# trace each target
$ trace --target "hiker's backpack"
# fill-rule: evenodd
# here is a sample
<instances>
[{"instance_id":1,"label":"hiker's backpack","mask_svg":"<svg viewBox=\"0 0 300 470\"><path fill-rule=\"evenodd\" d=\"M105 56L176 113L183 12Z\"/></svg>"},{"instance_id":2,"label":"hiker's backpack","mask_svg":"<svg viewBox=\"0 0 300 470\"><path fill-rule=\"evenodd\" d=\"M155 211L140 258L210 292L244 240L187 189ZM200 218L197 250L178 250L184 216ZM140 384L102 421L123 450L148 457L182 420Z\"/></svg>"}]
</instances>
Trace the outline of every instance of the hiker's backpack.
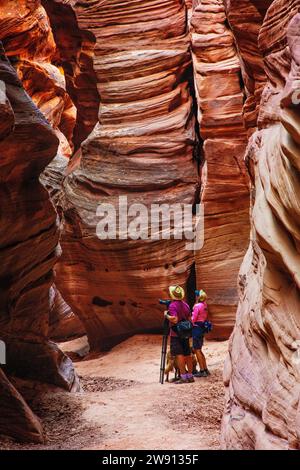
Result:
<instances>
[{"instance_id":1,"label":"hiker's backpack","mask_svg":"<svg viewBox=\"0 0 300 470\"><path fill-rule=\"evenodd\" d=\"M181 320L174 326L172 328L175 333L177 333L178 337L182 339L188 339L192 337L193 324L192 323L190 320Z\"/></svg>"},{"instance_id":2,"label":"hiker's backpack","mask_svg":"<svg viewBox=\"0 0 300 470\"><path fill-rule=\"evenodd\" d=\"M207 320L206 320L203 325L203 328L204 334L209 333L211 330L212 332L213 327L211 322Z\"/></svg>"}]
</instances>

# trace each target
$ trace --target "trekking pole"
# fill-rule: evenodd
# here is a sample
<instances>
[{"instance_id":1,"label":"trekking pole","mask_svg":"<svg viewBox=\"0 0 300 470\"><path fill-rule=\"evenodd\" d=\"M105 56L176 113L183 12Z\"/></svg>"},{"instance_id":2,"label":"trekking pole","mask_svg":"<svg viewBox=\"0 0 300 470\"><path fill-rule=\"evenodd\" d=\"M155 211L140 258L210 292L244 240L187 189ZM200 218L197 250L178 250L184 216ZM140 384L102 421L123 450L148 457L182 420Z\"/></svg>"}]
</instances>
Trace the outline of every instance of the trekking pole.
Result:
<instances>
[{"instance_id":1,"label":"trekking pole","mask_svg":"<svg viewBox=\"0 0 300 470\"><path fill-rule=\"evenodd\" d=\"M160 375L160 379L159 381L162 385L164 382L165 364L166 362L167 348L169 329L169 323L168 319L165 318L163 326L163 330L162 347L161 356Z\"/></svg>"}]
</instances>

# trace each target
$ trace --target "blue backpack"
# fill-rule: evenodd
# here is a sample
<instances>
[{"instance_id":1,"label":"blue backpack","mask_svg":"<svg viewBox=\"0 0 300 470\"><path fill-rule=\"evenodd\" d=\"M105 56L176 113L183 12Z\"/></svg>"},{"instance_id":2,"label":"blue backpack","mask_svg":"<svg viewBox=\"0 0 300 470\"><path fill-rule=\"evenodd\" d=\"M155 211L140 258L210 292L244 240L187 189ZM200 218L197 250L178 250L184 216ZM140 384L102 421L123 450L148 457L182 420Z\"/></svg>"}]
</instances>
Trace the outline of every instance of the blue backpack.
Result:
<instances>
[{"instance_id":1,"label":"blue backpack","mask_svg":"<svg viewBox=\"0 0 300 470\"><path fill-rule=\"evenodd\" d=\"M209 333L211 330L212 332L213 327L212 323L210 321L206 320L203 325L203 328L204 334Z\"/></svg>"}]
</instances>

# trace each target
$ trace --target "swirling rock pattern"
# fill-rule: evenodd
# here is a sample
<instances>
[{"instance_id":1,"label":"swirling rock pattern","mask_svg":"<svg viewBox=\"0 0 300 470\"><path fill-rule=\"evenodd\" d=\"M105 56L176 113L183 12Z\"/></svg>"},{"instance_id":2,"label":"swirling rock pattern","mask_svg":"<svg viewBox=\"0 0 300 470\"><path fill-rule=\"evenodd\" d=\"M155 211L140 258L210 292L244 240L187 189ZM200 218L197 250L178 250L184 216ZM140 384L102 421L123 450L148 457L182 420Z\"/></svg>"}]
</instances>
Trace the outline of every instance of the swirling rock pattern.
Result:
<instances>
[{"instance_id":1,"label":"swirling rock pattern","mask_svg":"<svg viewBox=\"0 0 300 470\"><path fill-rule=\"evenodd\" d=\"M266 82L266 77L264 67L262 54L258 46L257 39L264 16L268 8L271 4L273 0L257 0L253 1L245 0L224 0L226 12L226 17L231 27L235 37L238 48L238 52L246 97L244 105L244 116L245 126L248 130L249 137L256 128L261 96L262 91Z\"/></svg>"},{"instance_id":2,"label":"swirling rock pattern","mask_svg":"<svg viewBox=\"0 0 300 470\"><path fill-rule=\"evenodd\" d=\"M0 244L1 248L0 273L0 339L6 342L7 362L4 372L57 385L66 389L71 389L77 380L71 360L60 351L55 344L47 340L49 315L49 289L53 280L53 267L58 255L58 231L55 211L49 199L48 193L39 182L39 175L55 155L57 150L59 141L54 131L24 91L14 69L7 60L1 45L0 56L0 83L1 87L0 120L0 151L1 155L0 168L0 200L6 202L1 204L1 217ZM24 425L24 438L41 439L38 425L20 398L1 375L1 380L7 399L11 393L12 409L21 409L20 422ZM7 412L1 410L0 417L1 429L11 426L6 420ZM21 438L21 433L12 428L16 431L16 435ZM1 401L0 407L5 406L5 402ZM27 420L27 428L23 422Z\"/></svg>"},{"instance_id":3,"label":"swirling rock pattern","mask_svg":"<svg viewBox=\"0 0 300 470\"><path fill-rule=\"evenodd\" d=\"M231 339L229 355L225 367L225 382L227 390L227 400L222 429L223 448L232 449L300 449L299 397L300 393L299 377L300 299L299 215L300 179L299 175L300 137L299 85L300 73L300 2L296 0L275 0L267 11L257 39L257 45L264 59L264 67L267 82L262 94L258 121L259 127L250 140L247 157L251 165L254 185L252 216L252 240L240 272L240 301L235 328ZM251 7L262 3L250 1ZM237 37L238 47L242 38Z\"/></svg>"},{"instance_id":4,"label":"swirling rock pattern","mask_svg":"<svg viewBox=\"0 0 300 470\"><path fill-rule=\"evenodd\" d=\"M49 329L49 337L55 341L64 341L69 338L79 337L84 335L85 333L84 327L78 317L72 311L69 305L65 302L60 293L57 289L55 285L53 285L50 290L50 306Z\"/></svg>"},{"instance_id":5,"label":"swirling rock pattern","mask_svg":"<svg viewBox=\"0 0 300 470\"><path fill-rule=\"evenodd\" d=\"M0 39L4 43L7 55L13 62L23 86L26 91L55 131L59 141L59 146L56 157L51 161L41 176L40 180L50 193L53 202L57 204L57 196L60 190L67 166L74 147L73 143L74 139L73 132L77 116L77 111L69 95L66 91L66 77L61 65L57 66L61 61L46 12L40 2L35 0L24 2L5 2L0 14ZM74 318L74 314L66 317L62 302L56 302L55 322L57 331L68 331L70 324L70 316ZM56 308L62 307L60 313ZM61 325L57 325L59 318ZM52 315L51 322L55 321ZM79 322L75 320L74 325ZM66 325L62 324L66 321Z\"/></svg>"},{"instance_id":6,"label":"swirling rock pattern","mask_svg":"<svg viewBox=\"0 0 300 470\"><path fill-rule=\"evenodd\" d=\"M56 46L56 51L52 61L59 64L63 70L69 95L76 107L77 114L72 141L75 151L79 148L81 143L87 138L98 120L98 111L100 98L97 86L97 80L93 66L93 58L94 54L95 38L92 32L80 28L75 12L72 7L75 2L67 2L64 0L42 0L42 4L47 12Z\"/></svg>"},{"instance_id":7,"label":"swirling rock pattern","mask_svg":"<svg viewBox=\"0 0 300 470\"><path fill-rule=\"evenodd\" d=\"M224 97L212 95L205 100L203 95L207 90L202 89L201 108L206 107L205 117L200 127L205 143L206 168L203 173L204 199L209 216L205 228L206 249L200 257L185 249L185 242L178 240L136 241L120 240L100 242L95 235L97 223L96 211L99 202L111 204L118 209L118 197L126 195L130 204L142 201L149 208L152 203L196 203L199 198L199 179L193 157L197 152L193 97L194 92L188 20L191 16L191 2L186 2L190 12L188 16L184 1L170 0L163 2L141 0L137 2L63 2L63 8L73 11L77 22L76 31L88 32L95 41L93 65L100 98L99 121L71 165L72 170L66 179L60 202L65 219L62 241L63 255L56 268L57 285L66 300L85 325L92 348L105 348L138 331L157 329L161 323L161 312L155 299L167 294L167 286L173 282L189 285L191 291L194 283L194 264L196 260L198 281L208 287L216 337L228 337L233 325L237 294L235 279L248 238L248 187L242 161L246 138L242 123L242 94L239 77L239 66L229 30L225 28L224 8L218 17L221 31L209 47L218 49L214 58L208 57L202 62L212 62L204 74L213 76L213 66L219 67L215 80L222 76L222 55L227 54L228 64L227 70L223 71ZM59 0L43 2L50 14L55 36L63 38L64 33L55 26L55 5L62 4ZM210 263L216 231L220 242L226 240L226 262L219 261L225 255L221 248ZM194 43L195 70L201 63L201 46ZM68 57L68 40L61 39L60 56ZM223 181L223 168L216 163L219 158L226 162L226 188ZM224 110L220 120L212 110L215 105ZM222 32L226 31L227 45L219 45ZM202 34L208 44L211 39L208 27ZM234 207L235 222L231 222L232 215L228 202ZM229 132L235 132L234 142L229 142ZM201 36L195 29L194 36Z\"/></svg>"},{"instance_id":8,"label":"swirling rock pattern","mask_svg":"<svg viewBox=\"0 0 300 470\"><path fill-rule=\"evenodd\" d=\"M157 300L172 282L186 283L193 264L193 252L185 250L185 240L114 240L100 241L96 236L97 217L96 212L99 202L111 204L117 208L119 195L128 196L128 205L141 201L149 208L152 203L195 203L198 176L193 160L195 134L192 101L188 79L191 63L184 2L177 0L170 0L162 3L151 0L133 2L105 1L77 3L74 7L80 29L90 31L96 39L94 54L94 67L101 99L98 124L82 146L82 158L74 172L66 178L62 203L65 219L65 227L62 240L63 254L57 268L57 285L66 300L85 325L92 348L106 347L137 331L160 328L162 319Z\"/></svg>"},{"instance_id":9,"label":"swirling rock pattern","mask_svg":"<svg viewBox=\"0 0 300 470\"><path fill-rule=\"evenodd\" d=\"M210 317L214 325L213 336L221 338L228 337L234 323L238 295L236 285L237 274L249 241L249 184L243 160L247 141L243 120L243 91L240 78L241 71L232 33L226 24L226 18L223 0L196 0L191 21L191 33L194 73L198 106L198 118L200 134L203 140L203 156L205 161L202 173L201 198L204 205L205 223L205 243L203 248L196 253L196 274L201 286L208 292Z\"/></svg>"},{"instance_id":10,"label":"swirling rock pattern","mask_svg":"<svg viewBox=\"0 0 300 470\"><path fill-rule=\"evenodd\" d=\"M3 44L6 54L13 62L24 88L55 130L60 142L58 153L69 158L72 154L73 140L73 131L76 119L76 109L66 90L66 82L62 67L57 67L52 63L56 61L57 51L52 32L46 12L39 0L18 1L14 2L4 1L0 13L0 39Z\"/></svg>"},{"instance_id":11,"label":"swirling rock pattern","mask_svg":"<svg viewBox=\"0 0 300 470\"><path fill-rule=\"evenodd\" d=\"M9 381L2 370L0 368L0 388L1 402L0 435L7 435L17 439L20 441L42 443L44 439L42 428L40 422L30 409L22 397L15 388Z\"/></svg>"}]
</instances>

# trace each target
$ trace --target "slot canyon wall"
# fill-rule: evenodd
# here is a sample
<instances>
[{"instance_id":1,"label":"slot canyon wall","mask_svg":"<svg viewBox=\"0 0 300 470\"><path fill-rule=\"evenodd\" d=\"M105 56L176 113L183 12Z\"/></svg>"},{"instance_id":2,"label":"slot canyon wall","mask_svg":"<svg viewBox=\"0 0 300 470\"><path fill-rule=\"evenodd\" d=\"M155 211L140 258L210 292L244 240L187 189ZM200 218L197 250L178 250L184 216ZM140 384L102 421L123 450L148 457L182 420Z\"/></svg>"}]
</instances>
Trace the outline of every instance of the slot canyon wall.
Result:
<instances>
[{"instance_id":1,"label":"slot canyon wall","mask_svg":"<svg viewBox=\"0 0 300 470\"><path fill-rule=\"evenodd\" d=\"M167 294L168 284L175 283L186 285L192 291L197 277L197 285L208 289L214 337L227 338L232 330L237 302L236 278L249 238L249 197L248 182L242 160L247 138L242 123L243 93L240 78L240 69L231 33L225 25L224 7L221 1L204 3L204 16L209 17L205 29L201 31L200 5L192 21L193 41L190 35L187 12L183 1L169 0L164 7L158 2L64 2L66 22L73 11L79 29L89 33L95 40L93 66L100 98L99 120L92 132L82 144L80 152L71 164L71 170L64 182L59 202L64 218L62 240L62 256L56 267L56 283L65 299L83 322L92 349L107 348L134 332L160 329L162 308L157 305L157 299ZM142 202L149 208L151 204L199 203L200 184L206 211L204 249L195 254L185 249L186 240L99 240L96 236L96 227L100 219L96 214L99 202L112 205L118 211L119 196L127 196L128 205ZM62 37L53 12L62 2L42 2L49 13L54 36L59 43L68 44ZM206 47L210 51L202 53L199 43L209 37ZM206 163L198 175L200 152ZM70 56L66 47L59 46L62 57ZM220 79L224 82L218 93L213 90ZM215 32L213 24L215 13L219 26ZM220 38L225 31L227 43L223 45ZM228 137L231 131L236 135L232 142ZM214 77L213 87L206 88ZM215 36L212 41L210 27Z\"/></svg>"},{"instance_id":2,"label":"slot canyon wall","mask_svg":"<svg viewBox=\"0 0 300 470\"><path fill-rule=\"evenodd\" d=\"M18 377L35 380L72 390L79 387L72 363L48 337L58 340L87 332L91 349L103 349L138 331L153 331L161 328L162 310L157 304L157 299L166 295L169 283L180 283L193 290L197 275L197 286L208 290L215 337L227 338L233 326L236 300L236 289L233 282L247 244L248 221L245 215L249 186L241 160L245 143L245 133L241 124L243 92L236 52L221 1L203 2L185 2L180 0L125 2L114 1L82 2L54 0L22 0L14 2L2 1L0 13L0 39L13 68L2 55L3 82L7 84L1 118L2 138L1 202L2 226L1 253L1 337L7 344L7 365L1 371L1 431L22 440L43 441L43 433L40 424L18 391ZM98 202L111 204L117 209L119 195L127 196L128 204L143 202L149 209L151 204L196 204L201 196L206 208L204 257L185 248L186 240L160 240L161 228L157 233L157 240L118 240L100 241L96 236ZM44 185L56 207L61 222L40 182ZM233 224L230 206L235 205L235 220ZM15 416L14 425L8 424L9 416ZM229 140L229 132L234 132L234 140ZM220 38L224 33L226 38L225 45ZM59 230L62 252L58 246ZM223 85L216 93L217 82Z\"/></svg>"},{"instance_id":3,"label":"slot canyon wall","mask_svg":"<svg viewBox=\"0 0 300 470\"><path fill-rule=\"evenodd\" d=\"M18 34L19 23L9 24L2 37L8 56L15 60L18 74L26 90L54 128L60 140L59 152L42 175L42 182L48 189L62 219L62 255L56 266L56 284L51 287L50 334L57 339L87 332L91 349L107 348L134 332L158 330L161 326L161 309L156 300L166 294L169 283L183 283L191 293L196 284L208 290L211 318L214 324L213 336L226 339L232 330L237 302L236 276L248 241L248 183L242 161L245 143L245 133L242 126L242 108L243 92L240 82L240 72L231 33L225 25L224 7L221 0L213 2L200 2L194 13L180 0L168 0L168 9L155 2L124 3L112 2L62 2L58 0L42 0L43 7L37 2L25 2L27 19L35 18L47 32L47 41L41 42L37 48L28 45L32 34L25 22L22 27L23 46ZM142 202L149 208L151 204L194 204L199 201L200 188L202 201L205 206L204 249L194 253L185 249L186 240L161 240L161 229L157 233L157 240L99 240L95 234L99 219L96 214L99 202L109 204L118 209L118 196L127 196L128 205ZM143 25L131 19L137 11ZM217 94L214 89L221 79L224 83ZM230 143L228 137L231 130L236 136ZM226 45L219 39L225 33ZM68 159L73 152L73 157L67 169ZM188 25L192 17L191 36ZM203 14L205 27L202 32Z\"/></svg>"},{"instance_id":4,"label":"slot canyon wall","mask_svg":"<svg viewBox=\"0 0 300 470\"><path fill-rule=\"evenodd\" d=\"M53 128L59 140L59 146L54 160L50 162L45 171L41 176L41 180L49 191L54 202L61 187L64 172L74 149L74 140L76 143L77 111L69 95L66 91L66 79L61 65L55 66L56 62L62 63L57 49L47 15L39 0L21 2L2 2L0 16L1 24L0 39L3 43L7 57L12 61L25 90ZM66 337L76 335L83 330L79 320L65 303L54 285L52 285L50 295L50 321L54 336L58 337L60 328ZM82 122L83 130L86 123Z\"/></svg>"},{"instance_id":5,"label":"slot canyon wall","mask_svg":"<svg viewBox=\"0 0 300 470\"><path fill-rule=\"evenodd\" d=\"M251 218L252 228L251 242L239 275L239 294L240 298L235 329L230 341L229 355L225 365L226 405L222 428L222 446L227 449L300 449L299 395L300 391L299 373L300 297L299 216L300 180L299 176L300 138L299 128L300 40L300 4L299 0L249 1L238 1L226 0L227 17L234 32L243 65L243 74L248 93L245 109L245 117L251 135L246 155L253 185ZM237 4L242 9L237 12Z\"/></svg>"},{"instance_id":6,"label":"slot canyon wall","mask_svg":"<svg viewBox=\"0 0 300 470\"><path fill-rule=\"evenodd\" d=\"M177 0L100 1L22 0L0 3L0 37L13 68L1 53L0 78L7 86L0 102L1 156L1 211L0 336L7 344L8 364L0 372L0 431L24 440L43 441L42 427L18 391L18 376L59 386L69 390L79 387L72 363L49 338L59 339L87 332L91 349L104 349L139 331L157 331L161 326L162 310L156 299L166 296L169 283L180 283L192 289L196 285L207 290L214 337L227 339L232 329L239 298L238 314L225 371L227 401L222 427L223 448L299 448L299 376L298 361L299 319L299 201L299 105L294 90L299 88L299 18L300 0L197 0L193 2ZM106 203L118 210L119 196L126 196L129 204L194 204L201 200L205 209L205 244L198 252L186 250L186 240L99 240L96 235L98 203ZM249 242L249 209L248 171L252 181L251 242L238 277L238 272ZM55 204L61 223L39 179L41 172L41 180ZM59 230L62 253L58 247ZM7 424L14 415L14 424Z\"/></svg>"},{"instance_id":7,"label":"slot canyon wall","mask_svg":"<svg viewBox=\"0 0 300 470\"><path fill-rule=\"evenodd\" d=\"M43 441L43 436L40 424L16 389L5 376L4 372L10 375L52 384L70 390L75 387L77 379L71 360L60 351L54 342L48 341L49 303L49 289L53 281L53 267L58 255L58 230L55 211L49 199L48 193L39 182L39 176L43 169L56 154L59 141L54 131L24 91L15 71L5 57L1 48L0 65L1 103L1 138L0 143L1 165L1 227L0 300L1 304L0 327L0 338L6 345L6 363L0 377L0 433L8 434L23 440Z\"/></svg>"},{"instance_id":8,"label":"slot canyon wall","mask_svg":"<svg viewBox=\"0 0 300 470\"><path fill-rule=\"evenodd\" d=\"M110 204L118 210L119 196L127 196L128 206L142 202L148 209L153 204L194 203L196 199L198 177L193 158L195 142L195 122L192 110L192 100L188 80L191 63L185 4L177 0L169 0L164 7L155 1L141 2L81 2L73 6L80 28L91 32L95 38L94 67L100 98L99 121L81 147L81 158L72 173L65 179L61 201L65 221L62 242L63 255L57 266L57 284L64 297L84 323L92 349L106 348L135 332L161 328L162 317L157 298L167 295L167 286L174 282L185 284L192 269L193 252L184 249L186 241L180 240L159 240L159 232L156 240L99 240L95 232L100 218L96 214L99 203Z\"/></svg>"},{"instance_id":9,"label":"slot canyon wall","mask_svg":"<svg viewBox=\"0 0 300 470\"><path fill-rule=\"evenodd\" d=\"M244 160L247 138L243 120L244 91L242 86L240 65L232 33L227 24L224 4L222 0L197 0L194 5L191 21L192 56L197 98L199 128L203 144L204 165L202 169L201 186L201 200L204 206L205 230L205 242L203 248L195 253L196 267L196 276L202 288L207 292L209 299L209 314L217 335L228 338L235 320L236 306L238 302L237 286L237 276L249 239L249 181Z\"/></svg>"},{"instance_id":10,"label":"slot canyon wall","mask_svg":"<svg viewBox=\"0 0 300 470\"><path fill-rule=\"evenodd\" d=\"M34 381L38 390L39 384L48 384L68 390L78 390L78 381L71 360L61 352L55 343L49 340L50 288L53 282L53 267L60 253L58 242L59 234L56 211L50 201L48 193L39 181L40 174L55 156L70 147L59 126L68 134L71 104L49 60L55 46L45 11L39 6L39 2L19 2L19 9L11 2L2 2L0 12L0 40L4 42L6 55L16 64L14 69L7 59L1 45L0 64L0 83L1 87L0 106L0 182L1 218L0 243L1 247L0 262L0 337L6 346L6 363L1 370L0 381L0 433L15 437L20 440L43 442L44 436L40 422L27 405L18 389L23 379ZM28 90L36 104L42 109L41 113L25 91L23 86ZM18 78L15 67L23 83Z\"/></svg>"}]
</instances>

